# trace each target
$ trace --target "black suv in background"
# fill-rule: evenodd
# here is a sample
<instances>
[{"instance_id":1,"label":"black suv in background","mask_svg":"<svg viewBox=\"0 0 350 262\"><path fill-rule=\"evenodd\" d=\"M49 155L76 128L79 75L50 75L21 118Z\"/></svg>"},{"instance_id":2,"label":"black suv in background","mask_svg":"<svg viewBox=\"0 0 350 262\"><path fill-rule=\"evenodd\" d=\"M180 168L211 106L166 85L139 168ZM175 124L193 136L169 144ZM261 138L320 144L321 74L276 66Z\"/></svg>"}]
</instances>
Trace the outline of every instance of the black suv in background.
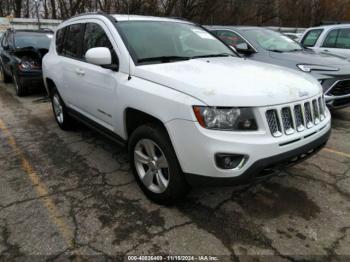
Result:
<instances>
[{"instance_id":1,"label":"black suv in background","mask_svg":"<svg viewBox=\"0 0 350 262\"><path fill-rule=\"evenodd\" d=\"M42 71L42 59L48 51L53 34L53 32L49 30L18 30L8 29L3 36L1 40L0 55L0 69L4 83L6 83L12 80L16 90L16 95L21 96L26 95L30 87L43 86Z\"/></svg>"}]
</instances>

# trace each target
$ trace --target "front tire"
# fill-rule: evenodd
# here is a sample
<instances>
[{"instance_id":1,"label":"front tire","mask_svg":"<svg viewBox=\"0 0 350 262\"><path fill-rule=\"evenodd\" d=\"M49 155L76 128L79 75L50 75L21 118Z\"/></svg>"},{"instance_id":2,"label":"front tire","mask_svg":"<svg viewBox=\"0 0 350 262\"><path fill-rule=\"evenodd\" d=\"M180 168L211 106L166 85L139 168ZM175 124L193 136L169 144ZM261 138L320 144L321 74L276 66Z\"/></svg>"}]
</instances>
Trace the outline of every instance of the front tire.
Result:
<instances>
[{"instance_id":1,"label":"front tire","mask_svg":"<svg viewBox=\"0 0 350 262\"><path fill-rule=\"evenodd\" d=\"M7 75L3 67L3 65L0 65L0 71L2 79L4 83L10 83L11 81L11 77Z\"/></svg>"},{"instance_id":2,"label":"front tire","mask_svg":"<svg viewBox=\"0 0 350 262\"><path fill-rule=\"evenodd\" d=\"M15 73L13 73L13 83L15 87L16 95L20 97L25 96L27 93L27 89L21 82L18 75Z\"/></svg>"},{"instance_id":3,"label":"front tire","mask_svg":"<svg viewBox=\"0 0 350 262\"><path fill-rule=\"evenodd\" d=\"M180 200L188 193L189 187L185 179L170 140L165 130L157 125L145 125L136 129L131 136L129 142L129 157L131 166L136 180L141 189L150 200L162 205L171 205Z\"/></svg>"},{"instance_id":4,"label":"front tire","mask_svg":"<svg viewBox=\"0 0 350 262\"><path fill-rule=\"evenodd\" d=\"M72 120L67 111L67 109L62 99L57 90L58 89L54 89L51 97L52 107L55 119L57 123L61 129L67 131L72 129Z\"/></svg>"}]
</instances>

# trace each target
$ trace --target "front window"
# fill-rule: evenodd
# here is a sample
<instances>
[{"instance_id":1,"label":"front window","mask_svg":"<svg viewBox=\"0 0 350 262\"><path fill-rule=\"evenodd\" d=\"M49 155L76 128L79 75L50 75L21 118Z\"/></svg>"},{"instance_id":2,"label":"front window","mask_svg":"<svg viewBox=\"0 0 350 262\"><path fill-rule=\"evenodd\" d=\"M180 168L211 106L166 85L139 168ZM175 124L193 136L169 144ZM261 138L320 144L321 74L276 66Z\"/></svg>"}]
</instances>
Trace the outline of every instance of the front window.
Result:
<instances>
[{"instance_id":1,"label":"front window","mask_svg":"<svg viewBox=\"0 0 350 262\"><path fill-rule=\"evenodd\" d=\"M212 35L200 27L190 24L175 22L136 21L124 21L117 24L118 29L122 36L125 43L137 64L173 62L176 61L202 57L221 56L230 56L235 55L232 50Z\"/></svg>"},{"instance_id":2,"label":"front window","mask_svg":"<svg viewBox=\"0 0 350 262\"><path fill-rule=\"evenodd\" d=\"M45 49L49 49L50 43L53 36L53 34L51 33L36 33L30 32L32 33L23 32L19 32L15 34L14 44L16 49L28 48Z\"/></svg>"},{"instance_id":3,"label":"front window","mask_svg":"<svg viewBox=\"0 0 350 262\"><path fill-rule=\"evenodd\" d=\"M246 42L244 39L235 33L231 31L223 30L217 30L212 32L227 44L231 46L235 47L240 44L245 44Z\"/></svg>"},{"instance_id":4,"label":"front window","mask_svg":"<svg viewBox=\"0 0 350 262\"><path fill-rule=\"evenodd\" d=\"M302 41L302 45L306 47L314 47L316 44L319 38L323 31L323 29L313 29L315 30L310 30L303 39Z\"/></svg>"},{"instance_id":5,"label":"front window","mask_svg":"<svg viewBox=\"0 0 350 262\"><path fill-rule=\"evenodd\" d=\"M245 35L246 35L248 39L252 40L258 44L263 48L266 50L270 51L281 52L286 52L299 51L303 49L299 44L288 37L280 33L274 31L263 29L249 29L245 31Z\"/></svg>"}]
</instances>

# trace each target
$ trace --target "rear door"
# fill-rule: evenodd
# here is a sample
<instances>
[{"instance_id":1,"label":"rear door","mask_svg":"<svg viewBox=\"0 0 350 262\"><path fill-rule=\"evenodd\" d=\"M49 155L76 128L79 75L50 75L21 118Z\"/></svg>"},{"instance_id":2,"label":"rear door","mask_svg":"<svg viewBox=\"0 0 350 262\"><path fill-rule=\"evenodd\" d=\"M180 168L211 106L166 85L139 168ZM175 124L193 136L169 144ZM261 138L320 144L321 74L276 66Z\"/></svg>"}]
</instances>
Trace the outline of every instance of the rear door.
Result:
<instances>
[{"instance_id":1,"label":"rear door","mask_svg":"<svg viewBox=\"0 0 350 262\"><path fill-rule=\"evenodd\" d=\"M350 27L348 28L342 28L334 29L327 33L326 37L322 44L321 49L323 52L327 52L338 55L350 58Z\"/></svg>"}]
</instances>

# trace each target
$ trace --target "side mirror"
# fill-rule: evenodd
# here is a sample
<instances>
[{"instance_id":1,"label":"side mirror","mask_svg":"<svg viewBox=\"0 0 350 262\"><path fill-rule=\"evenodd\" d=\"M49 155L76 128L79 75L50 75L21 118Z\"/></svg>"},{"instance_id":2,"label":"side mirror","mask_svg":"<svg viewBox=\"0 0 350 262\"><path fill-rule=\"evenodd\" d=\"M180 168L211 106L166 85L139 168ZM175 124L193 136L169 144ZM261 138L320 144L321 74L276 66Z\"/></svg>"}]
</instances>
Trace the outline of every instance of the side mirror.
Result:
<instances>
[{"instance_id":1,"label":"side mirror","mask_svg":"<svg viewBox=\"0 0 350 262\"><path fill-rule=\"evenodd\" d=\"M242 43L235 46L235 47L238 53L240 53L246 55L250 55L254 53L254 51L249 47L247 43Z\"/></svg>"},{"instance_id":2,"label":"side mirror","mask_svg":"<svg viewBox=\"0 0 350 262\"><path fill-rule=\"evenodd\" d=\"M238 52L236 48L235 47L230 45L229 47L235 52L237 53Z\"/></svg>"},{"instance_id":3,"label":"side mirror","mask_svg":"<svg viewBox=\"0 0 350 262\"><path fill-rule=\"evenodd\" d=\"M96 48L92 48L87 51L85 55L85 58L87 62L92 64L100 66L104 66L111 65L112 63L112 58L111 53L109 49L105 47L98 47Z\"/></svg>"}]
</instances>

